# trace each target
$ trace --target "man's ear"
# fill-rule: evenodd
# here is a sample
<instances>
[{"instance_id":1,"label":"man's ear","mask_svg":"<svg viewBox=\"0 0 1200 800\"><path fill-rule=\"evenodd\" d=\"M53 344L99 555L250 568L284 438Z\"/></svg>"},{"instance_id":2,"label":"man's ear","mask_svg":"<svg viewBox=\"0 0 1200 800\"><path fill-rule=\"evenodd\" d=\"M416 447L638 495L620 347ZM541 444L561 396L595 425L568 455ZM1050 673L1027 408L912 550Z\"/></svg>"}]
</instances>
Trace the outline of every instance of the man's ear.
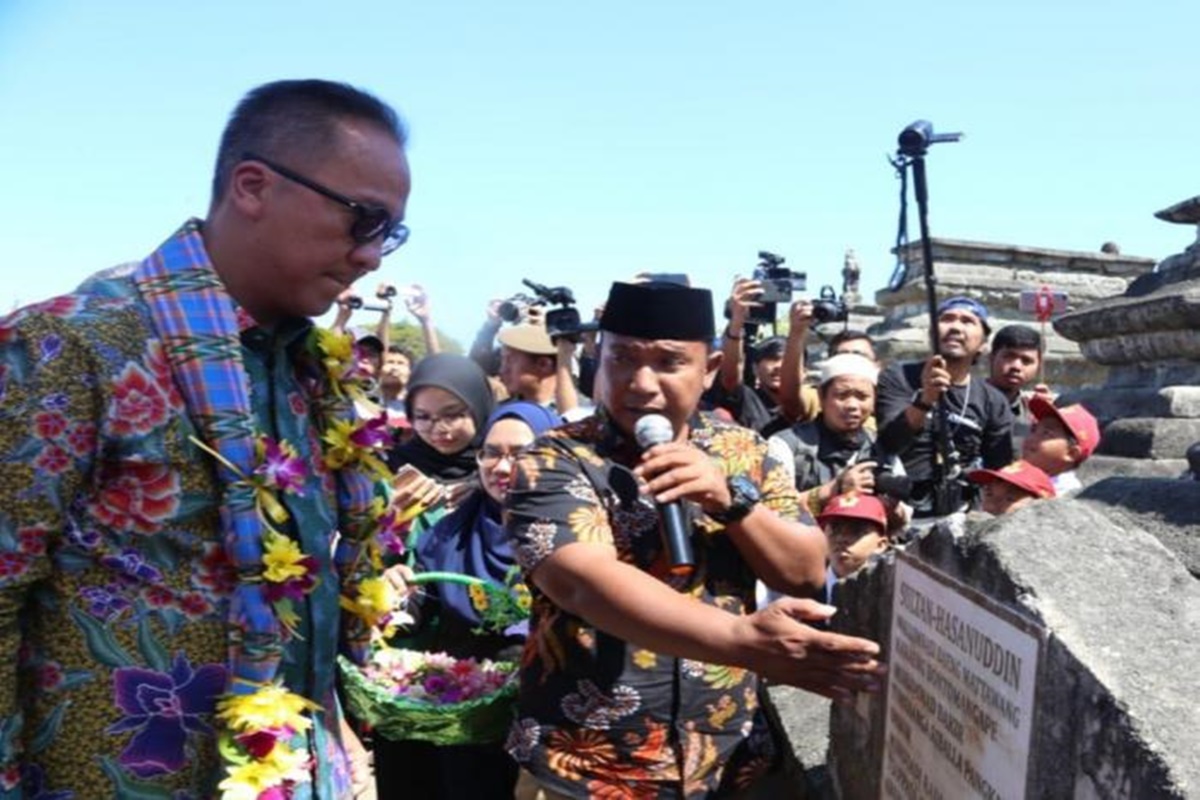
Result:
<instances>
[{"instance_id":1,"label":"man's ear","mask_svg":"<svg viewBox=\"0 0 1200 800\"><path fill-rule=\"evenodd\" d=\"M1073 443L1069 445L1068 454L1074 466L1078 467L1083 460L1083 455L1082 448L1077 444Z\"/></svg>"},{"instance_id":2,"label":"man's ear","mask_svg":"<svg viewBox=\"0 0 1200 800\"><path fill-rule=\"evenodd\" d=\"M706 373L704 379L704 389L707 390L711 388L714 382L723 359L723 351L716 349L711 349L706 358Z\"/></svg>"},{"instance_id":3,"label":"man's ear","mask_svg":"<svg viewBox=\"0 0 1200 800\"><path fill-rule=\"evenodd\" d=\"M243 161L235 166L230 175L226 196L231 204L242 213L254 219L259 218L263 214L269 189L273 182L273 176L264 165L253 161Z\"/></svg>"}]
</instances>

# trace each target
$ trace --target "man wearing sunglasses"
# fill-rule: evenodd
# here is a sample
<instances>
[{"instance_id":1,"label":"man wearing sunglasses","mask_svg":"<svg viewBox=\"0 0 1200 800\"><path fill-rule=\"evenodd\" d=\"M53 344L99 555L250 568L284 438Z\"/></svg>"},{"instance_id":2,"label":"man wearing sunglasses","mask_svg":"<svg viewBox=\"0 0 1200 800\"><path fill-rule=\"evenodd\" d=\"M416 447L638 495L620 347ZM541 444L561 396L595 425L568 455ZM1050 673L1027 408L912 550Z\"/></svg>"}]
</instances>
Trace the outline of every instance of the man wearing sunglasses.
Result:
<instances>
[{"instance_id":1,"label":"man wearing sunglasses","mask_svg":"<svg viewBox=\"0 0 1200 800\"><path fill-rule=\"evenodd\" d=\"M355 87L316 79L269 83L250 92L233 112L220 143L207 218L190 220L144 261L96 274L73 293L18 310L0 322L0 652L23 655L0 674L0 773L6 792L79 797L258 795L263 792L302 798L344 798L363 791L369 779L361 749L342 719L334 690L338 651L360 656L368 633L364 623L339 610L339 595L354 597L369 568L362 544L373 532L372 477L323 456L322 436L351 413L343 392L329 382L328 360L310 320L408 238L403 221L410 183L403 126L390 106ZM261 715L216 716L217 699L278 685L294 694L297 716L277 725ZM279 605L284 587L280 558L291 568L290 611Z\"/></svg>"}]
</instances>

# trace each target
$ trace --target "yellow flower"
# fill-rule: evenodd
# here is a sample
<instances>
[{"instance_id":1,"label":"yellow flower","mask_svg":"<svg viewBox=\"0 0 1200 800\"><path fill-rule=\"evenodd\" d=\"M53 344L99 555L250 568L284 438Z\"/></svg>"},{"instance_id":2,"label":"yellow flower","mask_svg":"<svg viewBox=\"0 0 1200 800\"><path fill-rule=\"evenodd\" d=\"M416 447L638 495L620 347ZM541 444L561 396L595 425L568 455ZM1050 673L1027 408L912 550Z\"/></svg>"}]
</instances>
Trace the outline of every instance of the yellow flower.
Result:
<instances>
[{"instance_id":1,"label":"yellow flower","mask_svg":"<svg viewBox=\"0 0 1200 800\"><path fill-rule=\"evenodd\" d=\"M243 764L229 766L229 776L217 786L222 791L221 800L256 800L261 792L279 783L281 778L277 769L273 766L259 761L251 760Z\"/></svg>"},{"instance_id":2,"label":"yellow flower","mask_svg":"<svg viewBox=\"0 0 1200 800\"><path fill-rule=\"evenodd\" d=\"M325 464L331 469L340 469L356 460L358 447L350 438L354 431L354 422L336 418L322 436L325 443L324 456Z\"/></svg>"},{"instance_id":3,"label":"yellow flower","mask_svg":"<svg viewBox=\"0 0 1200 800\"><path fill-rule=\"evenodd\" d=\"M489 599L486 591L481 585L473 584L468 587L468 593L473 607L480 612L485 611L489 605Z\"/></svg>"},{"instance_id":4,"label":"yellow flower","mask_svg":"<svg viewBox=\"0 0 1200 800\"><path fill-rule=\"evenodd\" d=\"M362 580L359 586L359 604L361 608L378 616L384 615L390 612L395 608L397 599L395 589L389 581L382 577L373 577Z\"/></svg>"},{"instance_id":5,"label":"yellow flower","mask_svg":"<svg viewBox=\"0 0 1200 800\"><path fill-rule=\"evenodd\" d=\"M305 556L298 543L280 534L268 532L263 537L264 549L263 562L266 569L264 575L266 580L277 583L282 583L294 578L304 577L308 569L301 563Z\"/></svg>"},{"instance_id":6,"label":"yellow flower","mask_svg":"<svg viewBox=\"0 0 1200 800\"><path fill-rule=\"evenodd\" d=\"M288 728L297 732L307 730L312 722L303 713L320 708L316 704L275 684L264 686L250 695L226 695L218 701L218 718L234 733L252 732L271 729Z\"/></svg>"},{"instance_id":7,"label":"yellow flower","mask_svg":"<svg viewBox=\"0 0 1200 800\"><path fill-rule=\"evenodd\" d=\"M518 607L527 612L531 606L531 594L528 588L524 583L519 582L514 585L514 590Z\"/></svg>"},{"instance_id":8,"label":"yellow flower","mask_svg":"<svg viewBox=\"0 0 1200 800\"><path fill-rule=\"evenodd\" d=\"M353 358L353 338L349 333L339 332L324 328L319 328L316 330L318 346L325 357L324 362L328 369L333 363L339 366L350 362ZM341 375L340 370L336 375Z\"/></svg>"},{"instance_id":9,"label":"yellow flower","mask_svg":"<svg viewBox=\"0 0 1200 800\"><path fill-rule=\"evenodd\" d=\"M635 651L632 657L633 663L641 669L651 669L656 665L657 657L655 653L644 649L640 649Z\"/></svg>"}]
</instances>

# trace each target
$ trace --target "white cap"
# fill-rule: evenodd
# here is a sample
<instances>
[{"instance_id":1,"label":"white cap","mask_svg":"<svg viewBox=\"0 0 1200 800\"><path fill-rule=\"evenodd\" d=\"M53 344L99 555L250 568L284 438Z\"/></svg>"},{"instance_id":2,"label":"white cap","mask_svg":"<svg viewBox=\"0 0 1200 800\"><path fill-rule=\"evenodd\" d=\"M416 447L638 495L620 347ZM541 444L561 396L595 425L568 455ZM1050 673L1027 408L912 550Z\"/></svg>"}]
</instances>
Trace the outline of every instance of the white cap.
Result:
<instances>
[{"instance_id":1,"label":"white cap","mask_svg":"<svg viewBox=\"0 0 1200 800\"><path fill-rule=\"evenodd\" d=\"M824 361L821 368L819 384L823 386L831 380L840 376L849 375L866 378L874 385L877 381L879 370L875 363L866 357L856 353L843 353L830 357Z\"/></svg>"}]
</instances>

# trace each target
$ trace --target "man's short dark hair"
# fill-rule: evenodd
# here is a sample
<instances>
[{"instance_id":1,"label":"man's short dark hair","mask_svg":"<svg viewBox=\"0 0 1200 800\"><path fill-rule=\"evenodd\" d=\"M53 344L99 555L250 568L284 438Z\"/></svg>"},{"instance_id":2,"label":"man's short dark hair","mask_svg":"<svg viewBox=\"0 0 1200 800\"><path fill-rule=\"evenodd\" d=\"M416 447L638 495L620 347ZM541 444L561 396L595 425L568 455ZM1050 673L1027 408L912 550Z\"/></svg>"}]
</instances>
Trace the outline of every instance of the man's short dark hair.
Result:
<instances>
[{"instance_id":1,"label":"man's short dark hair","mask_svg":"<svg viewBox=\"0 0 1200 800\"><path fill-rule=\"evenodd\" d=\"M1042 338L1039 332L1030 326L1019 324L1010 324L999 329L993 337L990 350L994 354L1003 349L1034 349L1041 353L1042 343Z\"/></svg>"},{"instance_id":2,"label":"man's short dark hair","mask_svg":"<svg viewBox=\"0 0 1200 800\"><path fill-rule=\"evenodd\" d=\"M844 343L857 340L865 340L871 345L871 349L874 354L875 348L873 339L866 332L850 329L846 329L839 332L829 340L827 348L827 357L832 357L838 353L838 348Z\"/></svg>"},{"instance_id":3,"label":"man's short dark hair","mask_svg":"<svg viewBox=\"0 0 1200 800\"><path fill-rule=\"evenodd\" d=\"M407 131L395 111L387 104L370 94L347 84L315 79L277 81L254 88L243 98L231 115L222 136L214 172L212 203L218 202L224 192L230 173L248 151L268 157L281 159L293 154L323 153L335 144L339 122L348 119L360 120L373 124L392 136L401 148L407 142Z\"/></svg>"},{"instance_id":4,"label":"man's short dark hair","mask_svg":"<svg viewBox=\"0 0 1200 800\"><path fill-rule=\"evenodd\" d=\"M751 363L757 364L761 360L765 358L782 358L783 356L786 344L786 339L781 336L772 336L760 342L753 347L750 357Z\"/></svg>"},{"instance_id":5,"label":"man's short dark hair","mask_svg":"<svg viewBox=\"0 0 1200 800\"><path fill-rule=\"evenodd\" d=\"M409 361L411 365L414 361L413 355L409 350L398 344L393 343L388 346L387 353L404 355Z\"/></svg>"}]
</instances>

